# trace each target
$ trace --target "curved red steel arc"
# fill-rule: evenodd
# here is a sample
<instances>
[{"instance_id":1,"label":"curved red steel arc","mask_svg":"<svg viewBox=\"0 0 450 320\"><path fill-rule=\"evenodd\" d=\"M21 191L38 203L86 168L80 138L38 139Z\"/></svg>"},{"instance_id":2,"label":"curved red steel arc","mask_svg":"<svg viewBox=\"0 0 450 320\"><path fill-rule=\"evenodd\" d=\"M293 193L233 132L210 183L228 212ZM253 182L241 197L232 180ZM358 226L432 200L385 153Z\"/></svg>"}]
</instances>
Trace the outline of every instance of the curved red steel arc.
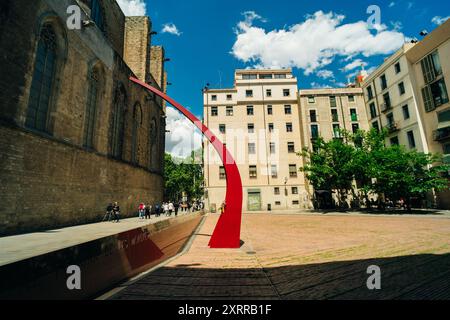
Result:
<instances>
[{"instance_id":1,"label":"curved red steel arc","mask_svg":"<svg viewBox=\"0 0 450 320\"><path fill-rule=\"evenodd\" d=\"M166 101L181 112L185 116L198 128L214 147L219 154L225 168L227 185L226 196L225 201L226 205L224 213L220 217L209 243L210 248L240 248L240 235L242 215L242 204L243 198L242 183L238 168L232 156L223 144L204 124L185 108L167 95L153 87L131 76L130 80L152 92Z\"/></svg>"}]
</instances>

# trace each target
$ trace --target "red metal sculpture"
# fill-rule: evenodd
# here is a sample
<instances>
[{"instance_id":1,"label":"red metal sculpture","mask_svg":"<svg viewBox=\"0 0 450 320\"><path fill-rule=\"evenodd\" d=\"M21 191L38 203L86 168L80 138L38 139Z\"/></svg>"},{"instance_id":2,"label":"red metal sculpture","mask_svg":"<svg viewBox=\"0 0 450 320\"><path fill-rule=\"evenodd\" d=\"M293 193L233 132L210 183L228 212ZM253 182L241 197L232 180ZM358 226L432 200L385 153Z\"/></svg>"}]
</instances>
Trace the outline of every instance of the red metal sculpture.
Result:
<instances>
[{"instance_id":1,"label":"red metal sculpture","mask_svg":"<svg viewBox=\"0 0 450 320\"><path fill-rule=\"evenodd\" d=\"M162 92L134 77L130 77L130 80L152 92L166 101L181 112L185 116L197 127L210 142L218 152L225 168L227 185L225 204L225 211L220 217L209 243L210 248L240 248L240 234L242 215L242 206L243 196L241 179L238 168L232 156L219 139L198 119L190 112L180 104Z\"/></svg>"}]
</instances>

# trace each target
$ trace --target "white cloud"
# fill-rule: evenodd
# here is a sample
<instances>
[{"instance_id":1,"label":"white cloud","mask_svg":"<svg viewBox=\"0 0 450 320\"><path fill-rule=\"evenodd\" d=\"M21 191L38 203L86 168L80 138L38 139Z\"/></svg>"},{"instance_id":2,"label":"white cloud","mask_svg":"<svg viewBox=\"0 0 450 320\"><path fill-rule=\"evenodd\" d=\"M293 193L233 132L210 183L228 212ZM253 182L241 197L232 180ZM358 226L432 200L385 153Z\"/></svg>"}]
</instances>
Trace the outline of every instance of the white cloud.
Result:
<instances>
[{"instance_id":1,"label":"white cloud","mask_svg":"<svg viewBox=\"0 0 450 320\"><path fill-rule=\"evenodd\" d=\"M436 17L433 17L431 21L436 25L440 25L447 21L450 17L450 16L444 17L438 16L434 16Z\"/></svg>"},{"instance_id":2,"label":"white cloud","mask_svg":"<svg viewBox=\"0 0 450 320\"><path fill-rule=\"evenodd\" d=\"M146 4L144 0L117 0L117 2L126 16L144 16L146 13Z\"/></svg>"},{"instance_id":3,"label":"white cloud","mask_svg":"<svg viewBox=\"0 0 450 320\"><path fill-rule=\"evenodd\" d=\"M390 54L402 46L404 42L404 35L396 31L390 31L384 26L375 33L371 33L369 25L364 21L346 24L341 24L346 17L332 13L325 13L319 11L306 17L306 21L296 24L288 28L267 31L262 28L253 25L255 14L238 23L236 31L237 37L231 52L236 58L246 63L250 63L255 66L267 68L277 68L296 67L303 70L306 75L333 62L335 56L339 55L343 57L354 56L361 54L367 57L379 54Z\"/></svg>"},{"instance_id":4,"label":"white cloud","mask_svg":"<svg viewBox=\"0 0 450 320\"><path fill-rule=\"evenodd\" d=\"M354 70L352 69L366 67L368 64L362 60L361 59L357 59L355 60L343 67L342 71L346 72L347 71Z\"/></svg>"},{"instance_id":5,"label":"white cloud","mask_svg":"<svg viewBox=\"0 0 450 320\"><path fill-rule=\"evenodd\" d=\"M395 7L395 2L391 2L389 5L389 8L393 7L394 5Z\"/></svg>"},{"instance_id":6,"label":"white cloud","mask_svg":"<svg viewBox=\"0 0 450 320\"><path fill-rule=\"evenodd\" d=\"M178 30L177 26L173 23L167 23L163 25L162 33L167 33L172 34L178 36L180 36L182 33Z\"/></svg>"},{"instance_id":7,"label":"white cloud","mask_svg":"<svg viewBox=\"0 0 450 320\"><path fill-rule=\"evenodd\" d=\"M321 70L316 73L317 76L323 79L334 78L334 73L332 71L328 70Z\"/></svg>"},{"instance_id":8,"label":"white cloud","mask_svg":"<svg viewBox=\"0 0 450 320\"><path fill-rule=\"evenodd\" d=\"M316 89L328 89L332 88L332 86L324 84L320 84L316 82L313 82L310 84L311 88Z\"/></svg>"},{"instance_id":9,"label":"white cloud","mask_svg":"<svg viewBox=\"0 0 450 320\"><path fill-rule=\"evenodd\" d=\"M192 151L197 150L202 147L202 135L198 129L183 115L175 109L171 107L167 107L166 131L167 130L171 132L166 133L166 152L167 152L176 157L183 158L190 156Z\"/></svg>"}]
</instances>

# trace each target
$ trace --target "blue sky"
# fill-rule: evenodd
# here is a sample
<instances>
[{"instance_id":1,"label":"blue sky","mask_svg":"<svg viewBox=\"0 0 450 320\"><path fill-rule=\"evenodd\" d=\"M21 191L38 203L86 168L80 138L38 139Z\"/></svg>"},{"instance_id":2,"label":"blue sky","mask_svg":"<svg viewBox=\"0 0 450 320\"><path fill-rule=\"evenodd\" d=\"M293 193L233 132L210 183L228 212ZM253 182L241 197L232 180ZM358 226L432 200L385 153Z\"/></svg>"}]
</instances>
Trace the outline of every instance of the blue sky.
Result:
<instances>
[{"instance_id":1,"label":"blue sky","mask_svg":"<svg viewBox=\"0 0 450 320\"><path fill-rule=\"evenodd\" d=\"M166 65L170 82L169 93L174 99L188 107L197 115L202 116L202 97L201 90L207 82L213 87L232 87L234 69L259 66L270 67L293 67L301 88L328 86L339 87L346 83L348 78L360 69L361 63L369 71L378 65L407 39L416 37L420 39L419 32L424 29L431 31L450 14L450 1L416 1L410 0L360 1L246 0L209 1L201 0L180 1L176 0L118 0L125 12L131 14L142 11L144 2L146 14L152 18L153 28L159 34L153 38L153 44L163 45L170 60ZM375 29L367 26L369 15L366 11L370 5L379 5L381 16L380 25L375 25Z\"/></svg>"}]
</instances>

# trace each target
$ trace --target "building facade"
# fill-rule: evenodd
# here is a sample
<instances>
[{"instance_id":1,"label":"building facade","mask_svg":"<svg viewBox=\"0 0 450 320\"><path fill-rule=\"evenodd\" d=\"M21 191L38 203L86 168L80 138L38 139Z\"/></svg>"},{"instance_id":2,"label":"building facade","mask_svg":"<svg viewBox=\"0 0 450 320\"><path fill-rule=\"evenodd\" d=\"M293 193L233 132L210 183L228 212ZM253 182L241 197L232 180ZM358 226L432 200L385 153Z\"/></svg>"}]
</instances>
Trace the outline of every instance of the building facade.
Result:
<instances>
[{"instance_id":1,"label":"building facade","mask_svg":"<svg viewBox=\"0 0 450 320\"><path fill-rule=\"evenodd\" d=\"M320 136L325 140L329 140L341 137L340 130L344 130L355 133L359 130L363 130L367 131L369 128L362 88L350 88L319 89L299 90L299 97L301 112L301 123L303 130L303 139L305 147L311 147L313 140Z\"/></svg>"},{"instance_id":2,"label":"building facade","mask_svg":"<svg viewBox=\"0 0 450 320\"><path fill-rule=\"evenodd\" d=\"M235 87L228 89L207 89L204 93L204 123L226 146L234 158L240 171L244 190L243 210L248 211L297 209L310 207L310 197L306 189L304 175L298 170L302 165L302 159L296 154L302 149L300 120L300 110L297 97L297 80L288 68L283 70L235 70ZM205 142L204 155L204 162L206 197L206 206L213 211L221 205L225 198L226 188L226 175L220 159L209 142Z\"/></svg>"},{"instance_id":3,"label":"building facade","mask_svg":"<svg viewBox=\"0 0 450 320\"><path fill-rule=\"evenodd\" d=\"M386 128L389 133L387 145L403 145L410 149L415 149L419 151L427 153L429 151L427 141L423 127L422 119L419 112L417 95L415 95L413 70L406 56L407 51L414 47L414 43L405 43L403 47L390 57L363 81L362 86L365 96L367 115L368 115L371 127L378 129Z\"/></svg>"},{"instance_id":4,"label":"building facade","mask_svg":"<svg viewBox=\"0 0 450 320\"><path fill-rule=\"evenodd\" d=\"M151 63L148 50L151 24L148 18L126 19L115 0L7 0L0 3L0 46L2 54L0 58L0 189L0 234L10 234L97 221L103 217L105 208L109 202L118 201L124 216L134 214L138 201L153 202L163 200L163 162L165 131L164 111L162 101L129 82L129 76L136 75L162 90L149 72ZM82 20L86 22L80 30L68 30L66 22L68 17L67 8L73 4L81 8ZM129 47L143 38L147 37L140 47ZM130 55L135 50L142 51L136 56Z\"/></svg>"}]
</instances>

